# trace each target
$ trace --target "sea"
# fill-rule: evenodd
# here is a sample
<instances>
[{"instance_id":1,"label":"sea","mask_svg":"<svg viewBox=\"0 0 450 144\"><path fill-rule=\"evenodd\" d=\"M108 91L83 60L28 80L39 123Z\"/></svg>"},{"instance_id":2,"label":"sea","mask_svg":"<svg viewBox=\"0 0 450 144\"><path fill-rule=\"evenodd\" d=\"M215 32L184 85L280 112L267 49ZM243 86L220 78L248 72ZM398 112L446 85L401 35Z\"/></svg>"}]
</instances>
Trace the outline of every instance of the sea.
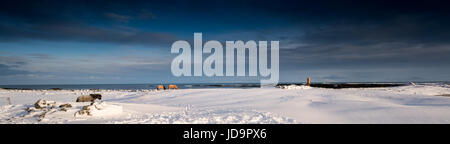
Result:
<instances>
[{"instance_id":1,"label":"sea","mask_svg":"<svg viewBox=\"0 0 450 144\"><path fill-rule=\"evenodd\" d=\"M152 89L156 89L159 84L54 84L50 85L0 85L0 88L9 89L22 89L26 90L31 89L66 89L70 90L81 89L95 89L93 90L99 89L122 90L137 90ZM258 83L196 83L194 84L175 84L181 89L193 89L216 88L239 88L243 89L250 88L258 88L262 86ZM326 82L322 83L314 83L317 84L365 84L365 85L370 84L384 84L407 85L411 85L411 82ZM427 85L436 85L449 86L450 82L414 82L414 84ZM280 83L277 85L289 85L293 84L298 85L302 85L305 83ZM162 84L167 87L168 84Z\"/></svg>"}]
</instances>

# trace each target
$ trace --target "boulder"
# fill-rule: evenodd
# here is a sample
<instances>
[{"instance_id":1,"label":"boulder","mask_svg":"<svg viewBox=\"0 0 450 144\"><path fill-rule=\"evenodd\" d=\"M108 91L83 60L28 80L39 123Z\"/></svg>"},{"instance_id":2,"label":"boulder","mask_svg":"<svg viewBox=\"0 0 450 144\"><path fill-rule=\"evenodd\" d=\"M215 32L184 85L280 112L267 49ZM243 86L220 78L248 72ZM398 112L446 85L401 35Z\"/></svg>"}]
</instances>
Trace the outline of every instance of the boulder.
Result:
<instances>
[{"instance_id":1,"label":"boulder","mask_svg":"<svg viewBox=\"0 0 450 144\"><path fill-rule=\"evenodd\" d=\"M34 105L36 109L48 108L49 107L54 107L54 106L56 103L57 102L44 100L43 99L39 99Z\"/></svg>"}]
</instances>

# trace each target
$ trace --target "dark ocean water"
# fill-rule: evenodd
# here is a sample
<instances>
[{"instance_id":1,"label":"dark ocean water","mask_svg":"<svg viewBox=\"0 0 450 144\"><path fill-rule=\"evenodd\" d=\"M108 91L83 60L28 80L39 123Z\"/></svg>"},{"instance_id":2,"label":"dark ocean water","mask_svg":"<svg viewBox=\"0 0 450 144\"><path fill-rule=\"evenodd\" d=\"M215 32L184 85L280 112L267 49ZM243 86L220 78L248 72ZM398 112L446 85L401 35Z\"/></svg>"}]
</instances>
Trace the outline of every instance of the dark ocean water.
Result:
<instances>
[{"instance_id":1,"label":"dark ocean water","mask_svg":"<svg viewBox=\"0 0 450 144\"><path fill-rule=\"evenodd\" d=\"M76 84L72 85L0 85L0 88L17 89L63 89L108 89L117 90L121 89L130 90L155 89L156 89L159 84ZM257 83L206 83L204 84L177 84L178 87L182 89L188 89L209 88L257 88L261 85ZM409 85L409 82L375 82L377 83L371 82L348 82L344 83L312 83L317 85L326 84L392 84ZM448 82L418 82L415 84L430 85L443 85L448 86L450 83ZM301 85L305 83L281 83L278 85L288 85L292 84ZM167 84L163 84L166 86L167 88Z\"/></svg>"},{"instance_id":2,"label":"dark ocean water","mask_svg":"<svg viewBox=\"0 0 450 144\"><path fill-rule=\"evenodd\" d=\"M117 90L122 89L131 90L152 89L156 89L159 84L78 84L74 85L0 85L0 88L17 89L56 89L54 88L63 89L110 89ZM191 89L200 88L253 88L260 87L260 85L258 84L225 84L211 83L209 84L177 84L178 87L182 89L186 89L187 88ZM163 86L167 87L167 83Z\"/></svg>"}]
</instances>

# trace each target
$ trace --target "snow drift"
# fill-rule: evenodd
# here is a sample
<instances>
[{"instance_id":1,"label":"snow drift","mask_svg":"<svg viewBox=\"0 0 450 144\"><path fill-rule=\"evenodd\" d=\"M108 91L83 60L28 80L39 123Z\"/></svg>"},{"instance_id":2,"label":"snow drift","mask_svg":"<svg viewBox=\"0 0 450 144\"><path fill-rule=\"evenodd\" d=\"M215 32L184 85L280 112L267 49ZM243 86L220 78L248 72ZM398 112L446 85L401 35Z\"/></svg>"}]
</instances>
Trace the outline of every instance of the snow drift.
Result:
<instances>
[{"instance_id":1,"label":"snow drift","mask_svg":"<svg viewBox=\"0 0 450 144\"><path fill-rule=\"evenodd\" d=\"M175 91L157 91L153 90L141 91L117 90L12 90L0 90L0 123L450 123L450 96L450 86L440 84L417 84L408 86L381 88L360 88L338 89L314 88L303 86L287 86L279 88L260 88L238 89L229 88L217 89L182 89ZM92 104L88 102L82 103L74 102L78 96L96 92L102 95L103 103L99 102ZM39 107L46 107L38 110L35 114L24 116L28 113L25 108L35 107L34 103L40 99L47 100L39 102ZM12 105L8 105L7 98L11 98ZM45 118L38 118L46 110ZM67 105L61 107L59 106L70 103L71 107ZM74 114L82 111L81 114Z\"/></svg>"}]
</instances>

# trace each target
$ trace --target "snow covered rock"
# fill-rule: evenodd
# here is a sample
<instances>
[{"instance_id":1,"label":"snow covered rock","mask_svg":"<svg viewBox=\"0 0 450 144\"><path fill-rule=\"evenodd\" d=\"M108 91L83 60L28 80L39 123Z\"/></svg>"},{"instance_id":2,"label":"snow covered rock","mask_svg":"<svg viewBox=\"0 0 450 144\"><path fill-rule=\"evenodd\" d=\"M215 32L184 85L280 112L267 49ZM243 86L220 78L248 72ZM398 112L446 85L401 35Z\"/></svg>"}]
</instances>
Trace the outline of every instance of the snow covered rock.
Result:
<instances>
[{"instance_id":1,"label":"snow covered rock","mask_svg":"<svg viewBox=\"0 0 450 144\"><path fill-rule=\"evenodd\" d=\"M35 117L37 114L38 118L38 121L42 121L46 116L48 113L52 113L59 110L57 109L56 105L56 102L54 101L50 101L42 99L39 99L36 103L35 101L34 107L29 107L24 110L27 111L27 114L26 114L21 117ZM58 109L61 111L68 111L63 108L65 107L69 107L67 106L71 104L64 104L64 106L61 108L62 105L59 107L62 109Z\"/></svg>"},{"instance_id":2,"label":"snow covered rock","mask_svg":"<svg viewBox=\"0 0 450 144\"><path fill-rule=\"evenodd\" d=\"M59 106L60 110L62 111L66 111L70 108L72 108L72 105L67 103L68 104L63 104Z\"/></svg>"},{"instance_id":3,"label":"snow covered rock","mask_svg":"<svg viewBox=\"0 0 450 144\"><path fill-rule=\"evenodd\" d=\"M303 85L297 86L299 85L284 85L286 86L281 86L282 89L310 89L313 87Z\"/></svg>"},{"instance_id":4,"label":"snow covered rock","mask_svg":"<svg viewBox=\"0 0 450 144\"><path fill-rule=\"evenodd\" d=\"M62 108L71 108L73 106L70 104L63 104L58 107Z\"/></svg>"},{"instance_id":5,"label":"snow covered rock","mask_svg":"<svg viewBox=\"0 0 450 144\"><path fill-rule=\"evenodd\" d=\"M50 107L54 107L56 103L57 102L52 101L48 101L43 99L39 99L34 105L36 109L40 109Z\"/></svg>"},{"instance_id":6,"label":"snow covered rock","mask_svg":"<svg viewBox=\"0 0 450 144\"><path fill-rule=\"evenodd\" d=\"M74 116L77 117L86 115L89 116L102 116L119 114L123 112L122 106L114 105L109 105L105 103L107 102L94 102L89 105L85 106L84 105L80 111L76 112Z\"/></svg>"}]
</instances>

